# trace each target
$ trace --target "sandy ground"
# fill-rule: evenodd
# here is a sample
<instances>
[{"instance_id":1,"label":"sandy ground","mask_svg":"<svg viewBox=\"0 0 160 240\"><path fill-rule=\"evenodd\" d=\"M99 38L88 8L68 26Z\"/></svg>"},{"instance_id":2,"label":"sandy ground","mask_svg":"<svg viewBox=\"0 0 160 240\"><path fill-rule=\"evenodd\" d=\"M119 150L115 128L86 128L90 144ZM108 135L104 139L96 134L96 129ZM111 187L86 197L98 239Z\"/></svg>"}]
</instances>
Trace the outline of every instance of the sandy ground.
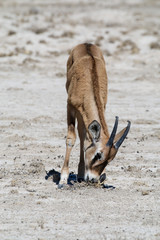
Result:
<instances>
[{"instance_id":1,"label":"sandy ground","mask_svg":"<svg viewBox=\"0 0 160 240\"><path fill-rule=\"evenodd\" d=\"M16 240L20 239L35 240L72 239L76 240L97 239L136 239L140 240L145 239L160 239L160 163L159 159L160 149L160 13L160 0L130 0L100 1L44 0L25 1L17 0L0 1L0 133L1 137L0 146L0 240ZM66 64L69 50L76 45L86 41L98 44L103 51L109 78L109 94L106 115L108 125L111 132L116 114L120 117L119 128L124 128L128 119L132 121L132 127L127 139L121 148L116 158L107 168L107 185L115 187L102 189L91 186L82 186L59 190L52 176L45 180L46 172L54 169L59 173L64 160L66 129L66 96L65 85ZM78 138L70 160L70 171L77 173L77 167L79 155L79 141Z\"/></svg>"}]
</instances>

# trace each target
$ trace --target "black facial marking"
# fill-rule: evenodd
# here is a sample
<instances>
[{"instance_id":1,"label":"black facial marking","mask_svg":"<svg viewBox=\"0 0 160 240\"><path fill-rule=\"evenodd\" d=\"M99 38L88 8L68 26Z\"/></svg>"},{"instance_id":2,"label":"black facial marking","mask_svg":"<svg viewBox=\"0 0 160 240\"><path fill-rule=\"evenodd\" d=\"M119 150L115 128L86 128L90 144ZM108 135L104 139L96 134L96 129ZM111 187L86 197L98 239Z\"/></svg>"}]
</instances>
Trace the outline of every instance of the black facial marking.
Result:
<instances>
[{"instance_id":1,"label":"black facial marking","mask_svg":"<svg viewBox=\"0 0 160 240\"><path fill-rule=\"evenodd\" d=\"M101 155L103 155L101 153L97 153L96 156L97 160L100 159L101 159Z\"/></svg>"},{"instance_id":2,"label":"black facial marking","mask_svg":"<svg viewBox=\"0 0 160 240\"><path fill-rule=\"evenodd\" d=\"M102 153L98 152L94 157L92 160L91 164L93 165L96 161L101 159L102 155Z\"/></svg>"}]
</instances>

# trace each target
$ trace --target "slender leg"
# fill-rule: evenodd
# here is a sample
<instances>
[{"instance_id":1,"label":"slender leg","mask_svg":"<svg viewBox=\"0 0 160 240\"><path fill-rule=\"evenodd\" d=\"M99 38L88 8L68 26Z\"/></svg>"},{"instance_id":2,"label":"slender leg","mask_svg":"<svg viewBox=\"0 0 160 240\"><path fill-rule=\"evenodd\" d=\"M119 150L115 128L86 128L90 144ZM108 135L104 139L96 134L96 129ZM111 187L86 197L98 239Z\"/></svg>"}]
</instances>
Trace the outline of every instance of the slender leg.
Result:
<instances>
[{"instance_id":1,"label":"slender leg","mask_svg":"<svg viewBox=\"0 0 160 240\"><path fill-rule=\"evenodd\" d=\"M85 169L84 156L84 142L85 132L85 128L83 122L83 121L79 116L78 118L78 130L80 141L80 159L78 167L78 179L79 181L84 180Z\"/></svg>"},{"instance_id":2,"label":"slender leg","mask_svg":"<svg viewBox=\"0 0 160 240\"><path fill-rule=\"evenodd\" d=\"M67 118L68 130L66 142L66 151L64 163L62 168L61 173L60 185L67 184L68 177L69 173L69 160L71 151L75 143L76 138L75 129L75 112L73 108L68 103L67 108Z\"/></svg>"}]
</instances>

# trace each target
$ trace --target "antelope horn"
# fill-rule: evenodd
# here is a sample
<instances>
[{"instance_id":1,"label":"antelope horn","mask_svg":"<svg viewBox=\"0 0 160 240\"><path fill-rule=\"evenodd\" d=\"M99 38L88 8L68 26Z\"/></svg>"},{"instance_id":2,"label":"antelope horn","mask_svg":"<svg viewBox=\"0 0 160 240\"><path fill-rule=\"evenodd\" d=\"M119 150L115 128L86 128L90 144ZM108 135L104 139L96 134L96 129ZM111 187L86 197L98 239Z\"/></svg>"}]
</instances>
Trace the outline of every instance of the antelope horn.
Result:
<instances>
[{"instance_id":1,"label":"antelope horn","mask_svg":"<svg viewBox=\"0 0 160 240\"><path fill-rule=\"evenodd\" d=\"M128 121L128 124L124 133L121 138L117 141L114 147L116 148L114 149L118 149L121 145L125 139L130 129L131 123L132 122Z\"/></svg>"},{"instance_id":2,"label":"antelope horn","mask_svg":"<svg viewBox=\"0 0 160 240\"><path fill-rule=\"evenodd\" d=\"M115 122L112 132L108 141L106 145L107 146L111 147L113 144L113 143L116 133L118 125L118 119L119 119L117 115L115 118Z\"/></svg>"}]
</instances>

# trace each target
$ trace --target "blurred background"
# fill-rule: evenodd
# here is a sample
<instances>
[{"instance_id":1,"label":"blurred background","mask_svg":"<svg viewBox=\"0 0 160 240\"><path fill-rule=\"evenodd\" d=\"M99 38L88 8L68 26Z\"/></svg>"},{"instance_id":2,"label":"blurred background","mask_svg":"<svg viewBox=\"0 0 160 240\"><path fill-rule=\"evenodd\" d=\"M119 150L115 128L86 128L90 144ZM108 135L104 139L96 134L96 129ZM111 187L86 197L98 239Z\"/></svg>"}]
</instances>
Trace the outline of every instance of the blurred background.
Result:
<instances>
[{"instance_id":1,"label":"blurred background","mask_svg":"<svg viewBox=\"0 0 160 240\"><path fill-rule=\"evenodd\" d=\"M125 239L160 239L158 227L159 217L158 195L159 191L159 171L160 107L160 0L154 0L73 0L0 0L0 133L1 137L0 146L0 220L1 224L0 231L1 239L53 239L53 235L57 239ZM115 190L111 191L99 189L92 189L82 188L65 192L57 190L57 186L51 179L45 180L45 172L54 168L59 173L64 160L65 148L65 139L67 131L66 120L66 106L67 96L65 88L66 76L66 63L70 50L76 45L85 42L90 42L99 46L104 54L108 76L109 86L108 101L106 109L106 119L110 131L112 128L115 116L119 116L119 128L124 128L128 119L132 122L131 130L116 158L107 168L108 184L115 185ZM78 138L70 160L70 170L77 174L77 168L79 156L79 141Z\"/></svg>"}]
</instances>

